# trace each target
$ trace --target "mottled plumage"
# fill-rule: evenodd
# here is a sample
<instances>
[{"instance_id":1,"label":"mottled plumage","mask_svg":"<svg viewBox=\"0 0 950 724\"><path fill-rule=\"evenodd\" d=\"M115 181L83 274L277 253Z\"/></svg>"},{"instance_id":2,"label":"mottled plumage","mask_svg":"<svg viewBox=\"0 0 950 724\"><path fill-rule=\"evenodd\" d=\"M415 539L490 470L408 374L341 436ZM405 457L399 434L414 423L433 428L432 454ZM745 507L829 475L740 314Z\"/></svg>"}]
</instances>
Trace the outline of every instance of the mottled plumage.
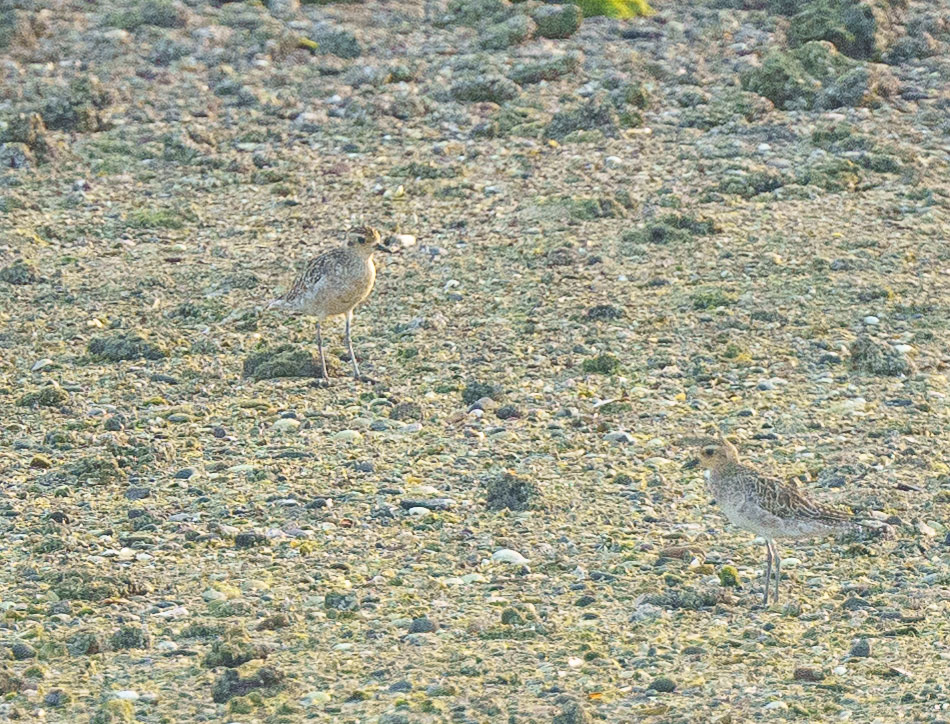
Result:
<instances>
[{"instance_id":1,"label":"mottled plumage","mask_svg":"<svg viewBox=\"0 0 950 724\"><path fill-rule=\"evenodd\" d=\"M376 250L389 251L380 242L380 231L367 225L355 231L353 240L344 247L336 248L310 260L287 292L268 306L315 317L317 321L317 338L323 379L327 379L320 321L336 316L345 316L345 338L356 378L361 377L352 345L350 332L354 308L368 297L374 285L376 272L372 257Z\"/></svg>"},{"instance_id":2,"label":"mottled plumage","mask_svg":"<svg viewBox=\"0 0 950 724\"><path fill-rule=\"evenodd\" d=\"M709 488L729 521L766 539L767 551L766 580L764 601L768 603L770 578L773 560L776 566L775 599L777 602L781 562L774 538L800 539L850 531L859 527L850 513L823 505L812 500L796 484L765 476L750 467L739 462L737 449L723 438L714 443L704 445L700 452L700 462L707 472Z\"/></svg>"}]
</instances>

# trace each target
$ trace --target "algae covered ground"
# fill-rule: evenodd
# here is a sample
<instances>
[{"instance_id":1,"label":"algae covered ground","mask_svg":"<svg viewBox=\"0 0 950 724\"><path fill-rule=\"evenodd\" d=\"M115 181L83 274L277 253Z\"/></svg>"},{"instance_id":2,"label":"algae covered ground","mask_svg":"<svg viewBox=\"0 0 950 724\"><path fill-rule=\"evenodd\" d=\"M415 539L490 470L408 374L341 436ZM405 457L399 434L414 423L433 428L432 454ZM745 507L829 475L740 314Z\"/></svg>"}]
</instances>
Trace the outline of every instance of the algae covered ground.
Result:
<instances>
[{"instance_id":1,"label":"algae covered ground","mask_svg":"<svg viewBox=\"0 0 950 724\"><path fill-rule=\"evenodd\" d=\"M657 0L646 18L586 17L574 5L490 0L349 3L0 0L0 719L33 722L543 722L950 721L950 488L947 321L950 305L950 7L940 2ZM718 429L732 435L747 461L888 528L890 535L783 544L782 602L760 606L765 546L725 521L708 496L691 441ZM313 321L261 311L309 257L341 243L348 228L376 224L396 254L379 256L376 291L355 313L354 344L367 381L353 381L338 322L323 325L332 385L318 385Z\"/></svg>"}]
</instances>

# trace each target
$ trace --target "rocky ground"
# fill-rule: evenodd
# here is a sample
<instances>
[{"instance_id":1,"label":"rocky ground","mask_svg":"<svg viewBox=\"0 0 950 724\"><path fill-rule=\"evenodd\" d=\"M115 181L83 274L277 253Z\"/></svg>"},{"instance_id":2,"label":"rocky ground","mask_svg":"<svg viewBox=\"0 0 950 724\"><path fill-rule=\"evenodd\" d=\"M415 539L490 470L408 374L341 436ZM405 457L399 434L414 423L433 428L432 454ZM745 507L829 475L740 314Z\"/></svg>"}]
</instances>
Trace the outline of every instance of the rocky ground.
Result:
<instances>
[{"instance_id":1,"label":"rocky ground","mask_svg":"<svg viewBox=\"0 0 950 724\"><path fill-rule=\"evenodd\" d=\"M652 17L583 19L575 7L482 0L318 4L0 0L0 609L0 718L34 722L535 722L950 721L950 467L947 460L950 182L950 8L944 3L657 1ZM894 529L891 538L824 540L785 546L781 604L760 606L764 546L724 522L690 460L690 438L720 428L732 434L750 462ZM356 354L375 384L350 380L340 324L324 325L333 385L313 384L313 321L257 313L307 257L337 244L350 225L376 223L398 251L380 260L377 290L355 315Z\"/></svg>"}]
</instances>

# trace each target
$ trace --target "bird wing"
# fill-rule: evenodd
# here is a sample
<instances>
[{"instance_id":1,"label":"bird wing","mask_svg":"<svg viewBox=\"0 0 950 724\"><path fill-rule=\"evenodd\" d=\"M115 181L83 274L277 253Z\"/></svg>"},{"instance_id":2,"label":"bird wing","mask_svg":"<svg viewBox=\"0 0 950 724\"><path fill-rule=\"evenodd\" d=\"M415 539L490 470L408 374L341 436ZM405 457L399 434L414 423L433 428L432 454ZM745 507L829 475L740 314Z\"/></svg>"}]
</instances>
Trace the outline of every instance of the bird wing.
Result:
<instances>
[{"instance_id":1,"label":"bird wing","mask_svg":"<svg viewBox=\"0 0 950 724\"><path fill-rule=\"evenodd\" d=\"M753 488L754 499L763 510L784 520L797 519L809 520L831 526L843 525L854 521L853 517L849 512L824 505L813 500L793 482L785 481L762 475L748 468L742 476L745 484Z\"/></svg>"},{"instance_id":2,"label":"bird wing","mask_svg":"<svg viewBox=\"0 0 950 724\"><path fill-rule=\"evenodd\" d=\"M315 293L326 279L333 264L333 251L309 260L303 270L298 274L289 290L277 299L281 303L292 306Z\"/></svg>"}]
</instances>

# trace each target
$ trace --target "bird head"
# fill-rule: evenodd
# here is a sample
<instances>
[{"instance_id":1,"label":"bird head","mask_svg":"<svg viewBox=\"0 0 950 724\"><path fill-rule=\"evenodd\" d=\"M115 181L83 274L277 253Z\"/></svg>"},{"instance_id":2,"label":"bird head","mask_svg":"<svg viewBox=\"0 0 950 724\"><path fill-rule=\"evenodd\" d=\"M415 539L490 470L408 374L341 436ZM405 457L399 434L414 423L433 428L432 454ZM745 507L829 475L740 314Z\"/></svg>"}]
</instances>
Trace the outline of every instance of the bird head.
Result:
<instances>
[{"instance_id":1,"label":"bird head","mask_svg":"<svg viewBox=\"0 0 950 724\"><path fill-rule=\"evenodd\" d=\"M379 230L366 224L351 231L348 246L355 249L361 254L365 256L371 256L376 251L383 251L390 252L390 250L381 243L381 234Z\"/></svg>"},{"instance_id":2,"label":"bird head","mask_svg":"<svg viewBox=\"0 0 950 724\"><path fill-rule=\"evenodd\" d=\"M737 463L739 459L737 448L723 436L720 434L718 437L709 439L702 443L699 452L699 465L706 470L713 470L724 466L729 463Z\"/></svg>"}]
</instances>

